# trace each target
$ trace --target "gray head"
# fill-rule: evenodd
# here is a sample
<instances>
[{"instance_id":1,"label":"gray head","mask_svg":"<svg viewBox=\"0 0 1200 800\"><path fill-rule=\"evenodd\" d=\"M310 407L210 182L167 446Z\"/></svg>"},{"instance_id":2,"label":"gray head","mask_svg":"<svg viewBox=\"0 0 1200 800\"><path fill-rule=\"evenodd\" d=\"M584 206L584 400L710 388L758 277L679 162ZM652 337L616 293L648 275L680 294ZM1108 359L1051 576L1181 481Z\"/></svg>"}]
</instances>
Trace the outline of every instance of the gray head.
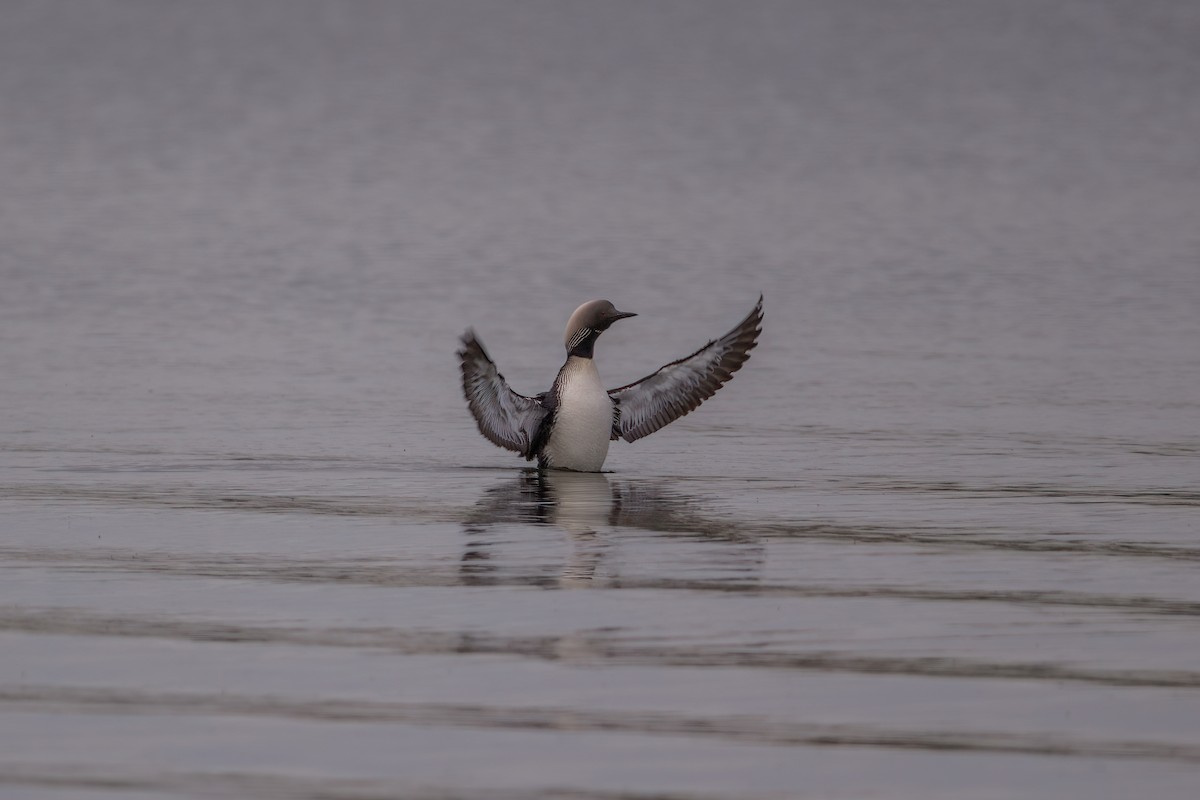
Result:
<instances>
[{"instance_id":1,"label":"gray head","mask_svg":"<svg viewBox=\"0 0 1200 800\"><path fill-rule=\"evenodd\" d=\"M568 353L590 358L595 339L614 322L620 319L636 316L634 313L620 312L607 300L593 300L580 305L570 317L565 330L564 341Z\"/></svg>"}]
</instances>

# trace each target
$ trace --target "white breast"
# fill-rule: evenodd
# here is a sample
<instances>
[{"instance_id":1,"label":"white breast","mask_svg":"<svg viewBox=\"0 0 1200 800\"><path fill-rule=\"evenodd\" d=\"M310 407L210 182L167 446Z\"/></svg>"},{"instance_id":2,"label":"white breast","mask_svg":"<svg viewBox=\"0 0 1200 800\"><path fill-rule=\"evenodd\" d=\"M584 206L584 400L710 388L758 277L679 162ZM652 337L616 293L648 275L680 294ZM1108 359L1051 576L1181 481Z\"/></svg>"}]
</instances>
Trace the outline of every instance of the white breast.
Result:
<instances>
[{"instance_id":1,"label":"white breast","mask_svg":"<svg viewBox=\"0 0 1200 800\"><path fill-rule=\"evenodd\" d=\"M613 415L613 403L601 381L593 360L571 356L560 372L558 407L552 432L545 451L549 467L590 472L600 471L609 447Z\"/></svg>"}]
</instances>

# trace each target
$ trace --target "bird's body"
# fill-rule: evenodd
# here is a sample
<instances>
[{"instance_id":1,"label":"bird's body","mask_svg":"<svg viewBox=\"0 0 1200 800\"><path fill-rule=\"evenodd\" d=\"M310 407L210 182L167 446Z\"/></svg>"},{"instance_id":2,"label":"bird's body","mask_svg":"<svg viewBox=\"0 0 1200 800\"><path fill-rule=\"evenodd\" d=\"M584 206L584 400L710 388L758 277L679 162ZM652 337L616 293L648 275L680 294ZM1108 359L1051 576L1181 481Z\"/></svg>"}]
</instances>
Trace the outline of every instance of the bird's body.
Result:
<instances>
[{"instance_id":1,"label":"bird's body","mask_svg":"<svg viewBox=\"0 0 1200 800\"><path fill-rule=\"evenodd\" d=\"M552 390L556 395L557 406L550 435L542 455L546 467L589 472L599 471L607 457L614 417L614 403L601 381L594 359L569 356L559 373Z\"/></svg>"},{"instance_id":2,"label":"bird's body","mask_svg":"<svg viewBox=\"0 0 1200 800\"><path fill-rule=\"evenodd\" d=\"M595 341L616 320L637 315L617 311L609 301L599 300L582 304L571 316L564 335L567 357L550 391L529 398L511 390L472 330L462 336L463 349L459 351L464 393L482 434L496 445L518 452L528 460L537 458L539 467L594 472L602 469L611 439L637 440L690 412L718 390L748 358L762 327L762 296L753 310L735 329L685 358L668 364L638 382L606 391L593 359Z\"/></svg>"}]
</instances>

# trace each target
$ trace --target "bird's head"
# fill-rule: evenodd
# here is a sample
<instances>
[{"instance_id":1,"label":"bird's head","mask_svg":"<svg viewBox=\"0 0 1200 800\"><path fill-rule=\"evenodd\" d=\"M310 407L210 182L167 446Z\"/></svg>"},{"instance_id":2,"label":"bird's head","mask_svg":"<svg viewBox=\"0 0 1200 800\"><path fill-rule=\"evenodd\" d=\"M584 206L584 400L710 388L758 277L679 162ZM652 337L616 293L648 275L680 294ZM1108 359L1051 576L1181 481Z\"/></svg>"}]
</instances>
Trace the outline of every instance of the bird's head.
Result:
<instances>
[{"instance_id":1,"label":"bird's head","mask_svg":"<svg viewBox=\"0 0 1200 800\"><path fill-rule=\"evenodd\" d=\"M618 311L609 300L593 300L580 305L570 317L565 330L564 341L568 354L590 358L596 338L614 322L620 319L636 316L635 313Z\"/></svg>"}]
</instances>

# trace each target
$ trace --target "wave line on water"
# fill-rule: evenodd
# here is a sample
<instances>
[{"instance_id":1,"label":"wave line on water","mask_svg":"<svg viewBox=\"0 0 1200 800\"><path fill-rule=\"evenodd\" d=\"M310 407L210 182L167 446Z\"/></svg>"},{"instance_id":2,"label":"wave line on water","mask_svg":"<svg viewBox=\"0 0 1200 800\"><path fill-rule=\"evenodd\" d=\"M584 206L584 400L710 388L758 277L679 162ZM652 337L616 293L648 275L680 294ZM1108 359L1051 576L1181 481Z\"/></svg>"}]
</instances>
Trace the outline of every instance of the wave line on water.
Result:
<instances>
[{"instance_id":1,"label":"wave line on water","mask_svg":"<svg viewBox=\"0 0 1200 800\"><path fill-rule=\"evenodd\" d=\"M473 586L558 588L559 582L555 575L528 571L524 568L500 569L485 575L471 573L465 577L460 566L438 568L355 559L303 559L245 554L230 555L175 552L149 552L115 548L93 549L0 547L0 562L40 564L69 570L166 574L190 577L264 580L282 582L329 583L406 588L469 585ZM617 576L590 585L592 589L606 591L634 590L685 591L755 596L897 599L930 602L974 602L1040 606L1106 609L1137 614L1200 616L1200 601L1142 595L1106 595L1055 590L947 589L868 584L850 585L765 583L751 580L675 578L629 578Z\"/></svg>"},{"instance_id":2,"label":"wave line on water","mask_svg":"<svg viewBox=\"0 0 1200 800\"><path fill-rule=\"evenodd\" d=\"M891 478L880 478L873 480L848 480L837 484L846 489L891 492L950 494L963 494L975 497L1009 497L1027 499L1055 499L1078 503L1107 503L1184 506L1200 506L1200 491L1164 488L1125 489L1114 487L1088 487L1046 484L973 484L957 481L904 481Z\"/></svg>"},{"instance_id":3,"label":"wave line on water","mask_svg":"<svg viewBox=\"0 0 1200 800\"><path fill-rule=\"evenodd\" d=\"M504 655L582 666L631 666L769 669L836 673L887 674L925 677L1090 683L1118 687L1200 689L1200 672L1183 670L1129 669L1097 669L1050 662L992 662L945 656L905 656L871 655L840 651L764 651L759 649L703 646L648 645L614 634L576 632L565 635L503 636L483 633L382 628L310 628L236 625L150 617L108 617L68 611L32 612L7 610L0 614L0 629L23 633L171 639L184 641L374 649L405 655Z\"/></svg>"},{"instance_id":4,"label":"wave line on water","mask_svg":"<svg viewBox=\"0 0 1200 800\"><path fill-rule=\"evenodd\" d=\"M700 737L710 737L766 745L792 747L860 747L1016 754L1042 756L1162 760L1200 764L1200 745L1164 741L1083 739L1048 733L1018 733L972 730L908 730L857 724L790 723L761 716L738 715L697 717L677 714L529 706L497 706L441 703L407 703L332 699L302 700L273 696L171 692L24 685L0 688L0 703L20 711L48 711L61 713L188 714L227 716L275 717L321 722L389 723L406 725Z\"/></svg>"},{"instance_id":5,"label":"wave line on water","mask_svg":"<svg viewBox=\"0 0 1200 800\"><path fill-rule=\"evenodd\" d=\"M721 539L756 540L787 539L863 544L900 544L923 547L977 549L988 551L1078 554L1096 556L1200 561L1200 548L1186 545L1089 539L1084 532L1045 530L1022 531L965 527L915 527L908 523L891 525L876 523L850 524L816 518L802 522L726 518L695 513L681 497L636 498L638 491L622 484L631 494L619 503L626 517L607 521L613 526L657 533L680 533ZM41 502L96 503L202 511L230 511L278 514L291 513L352 517L398 518L407 523L453 523L479 525L500 522L531 522L520 514L508 518L528 504L529 498L505 498L496 508L466 509L408 498L404 500L373 495L251 494L240 488L130 485L86 486L55 484L0 485L0 499ZM1170 493L1172 504L1193 505L1191 497Z\"/></svg>"},{"instance_id":6,"label":"wave line on water","mask_svg":"<svg viewBox=\"0 0 1200 800\"><path fill-rule=\"evenodd\" d=\"M109 792L156 792L191 797L273 798L291 800L425 800L698 800L695 794L625 791L611 792L565 787L514 789L447 787L425 784L415 785L402 780L361 778L326 778L309 775L298 777L276 773L216 771L211 772L156 770L67 763L39 764L0 762L0 786L26 786L47 789L74 789ZM723 800L727 796L706 794L704 800Z\"/></svg>"}]
</instances>

